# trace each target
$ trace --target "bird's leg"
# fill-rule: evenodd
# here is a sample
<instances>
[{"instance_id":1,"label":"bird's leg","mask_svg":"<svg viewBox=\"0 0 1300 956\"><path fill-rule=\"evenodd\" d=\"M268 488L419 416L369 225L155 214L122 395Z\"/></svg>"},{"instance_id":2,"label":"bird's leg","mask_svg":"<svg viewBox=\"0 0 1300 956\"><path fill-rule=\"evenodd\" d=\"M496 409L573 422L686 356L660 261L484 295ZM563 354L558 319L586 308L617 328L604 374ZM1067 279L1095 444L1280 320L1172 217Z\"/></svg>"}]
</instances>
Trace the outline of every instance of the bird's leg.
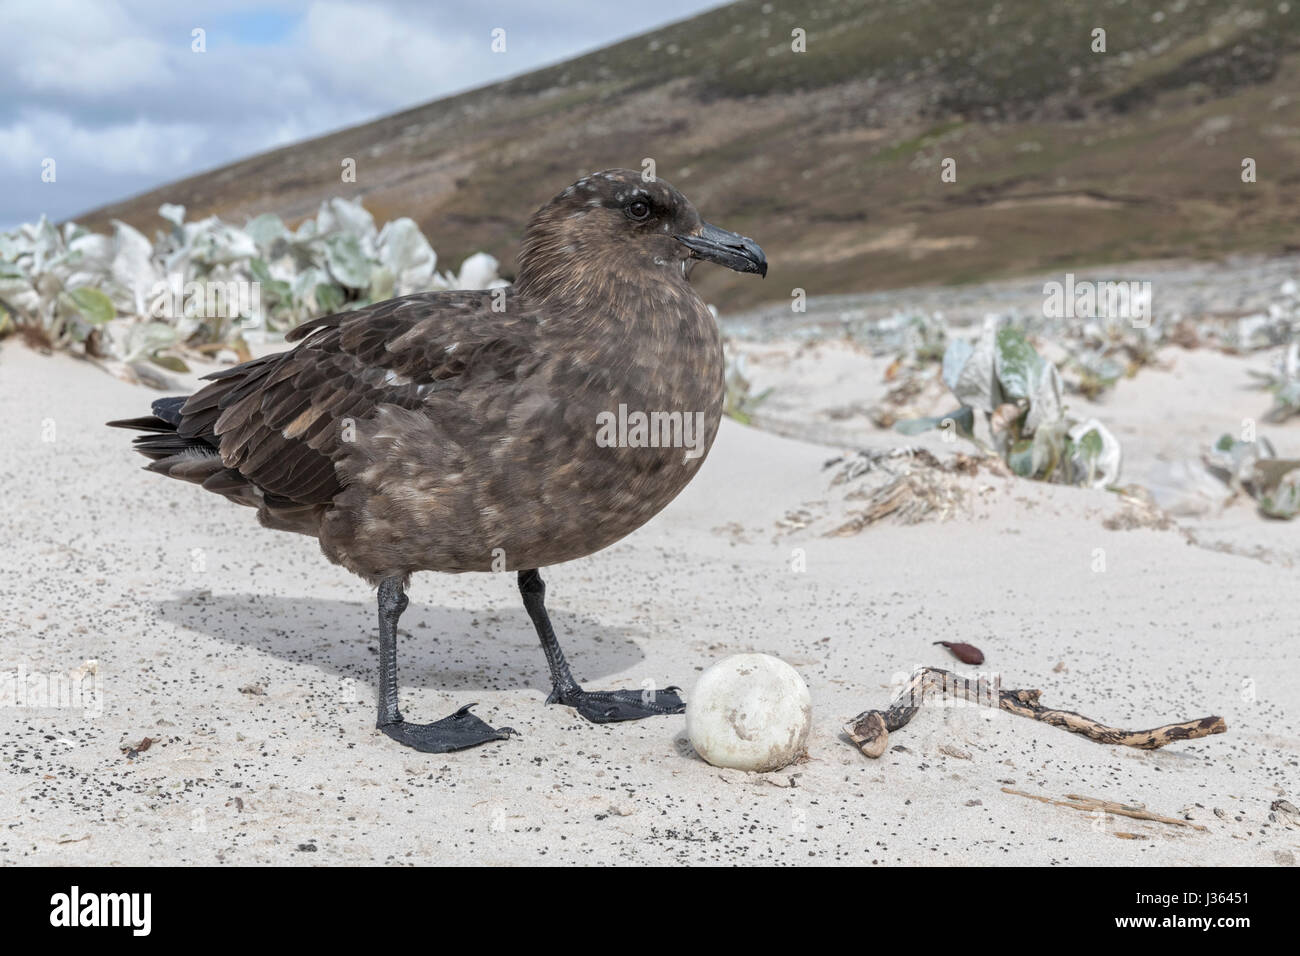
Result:
<instances>
[{"instance_id":1,"label":"bird's leg","mask_svg":"<svg viewBox=\"0 0 1300 956\"><path fill-rule=\"evenodd\" d=\"M464 749L494 740L507 739L514 731L510 728L495 729L470 712L471 704L465 706L452 715L431 724L415 724L405 722L398 708L398 691L396 657L397 623L408 602L400 577L383 579L378 590L379 645L378 729L400 743L426 753L444 753Z\"/></svg>"},{"instance_id":2,"label":"bird's leg","mask_svg":"<svg viewBox=\"0 0 1300 956\"><path fill-rule=\"evenodd\" d=\"M548 663L553 687L546 703L558 703L573 707L588 720L598 723L640 719L652 716L683 713L685 706L679 695L680 688L670 687L660 690L627 690L603 692L585 691L574 679L553 629L544 605L545 585L538 571L533 569L518 572L518 581L524 604L535 627Z\"/></svg>"}]
</instances>

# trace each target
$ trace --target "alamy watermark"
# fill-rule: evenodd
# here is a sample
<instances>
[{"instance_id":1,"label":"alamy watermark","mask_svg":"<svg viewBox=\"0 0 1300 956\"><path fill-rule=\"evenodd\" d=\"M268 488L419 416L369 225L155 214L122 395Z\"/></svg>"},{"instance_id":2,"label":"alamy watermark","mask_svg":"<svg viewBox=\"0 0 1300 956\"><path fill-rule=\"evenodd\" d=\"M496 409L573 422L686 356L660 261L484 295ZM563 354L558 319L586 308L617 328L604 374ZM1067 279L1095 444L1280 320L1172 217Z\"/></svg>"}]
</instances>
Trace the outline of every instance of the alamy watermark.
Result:
<instances>
[{"instance_id":1,"label":"alamy watermark","mask_svg":"<svg viewBox=\"0 0 1300 956\"><path fill-rule=\"evenodd\" d=\"M1045 318L1107 318L1124 320L1136 328L1146 328L1150 325L1152 313L1152 282L1143 280L1115 281L1076 280L1074 273L1066 273L1064 282L1048 281L1043 286L1043 314Z\"/></svg>"},{"instance_id":2,"label":"alamy watermark","mask_svg":"<svg viewBox=\"0 0 1300 956\"><path fill-rule=\"evenodd\" d=\"M223 281L211 280L185 282L181 274L173 273L166 279L158 281L150 289L148 300L148 313L152 318L172 320L188 316L198 318L237 317L250 320L260 320L262 313L260 281L234 280Z\"/></svg>"},{"instance_id":3,"label":"alamy watermark","mask_svg":"<svg viewBox=\"0 0 1300 956\"><path fill-rule=\"evenodd\" d=\"M597 430L596 443L599 447L666 448L686 448L686 459L697 458L704 454L705 432L705 417L703 412L661 411L628 411L627 404L619 403L617 411L602 411L596 415Z\"/></svg>"},{"instance_id":4,"label":"alamy watermark","mask_svg":"<svg viewBox=\"0 0 1300 956\"><path fill-rule=\"evenodd\" d=\"M27 670L25 664L20 662L16 671L0 671L0 708L81 708L85 717L98 717L103 712L103 696L97 660L89 660L68 673L47 673Z\"/></svg>"},{"instance_id":5,"label":"alamy watermark","mask_svg":"<svg viewBox=\"0 0 1300 956\"><path fill-rule=\"evenodd\" d=\"M78 885L72 885L69 892L52 894L50 901L51 909L49 921L52 927L119 927L131 929L133 935L138 937L150 935L152 894L147 892L115 893L82 892Z\"/></svg>"}]
</instances>

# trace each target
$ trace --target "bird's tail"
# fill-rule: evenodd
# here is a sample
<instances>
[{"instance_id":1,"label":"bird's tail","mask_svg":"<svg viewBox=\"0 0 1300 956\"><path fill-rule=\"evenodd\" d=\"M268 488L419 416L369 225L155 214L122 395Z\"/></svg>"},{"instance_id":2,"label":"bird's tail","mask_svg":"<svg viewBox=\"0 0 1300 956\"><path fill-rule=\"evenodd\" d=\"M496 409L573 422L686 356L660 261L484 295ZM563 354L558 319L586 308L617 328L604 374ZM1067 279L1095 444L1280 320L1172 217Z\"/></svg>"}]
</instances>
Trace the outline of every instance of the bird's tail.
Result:
<instances>
[{"instance_id":1,"label":"bird's tail","mask_svg":"<svg viewBox=\"0 0 1300 956\"><path fill-rule=\"evenodd\" d=\"M149 433L136 437L132 446L142 454L155 461L186 452L199 451L212 454L213 450L203 442L182 437L176 432L182 420L181 409L187 400L187 396L161 398L152 403L153 415L107 422L108 426L135 430Z\"/></svg>"},{"instance_id":2,"label":"bird's tail","mask_svg":"<svg viewBox=\"0 0 1300 956\"><path fill-rule=\"evenodd\" d=\"M200 436L187 437L178 432L183 420L182 409L189 397L182 396L159 399L152 403L152 415L108 422L109 426L145 432L134 439L132 447L152 461L145 469L173 478L199 484L240 504L259 508L264 502L264 495L236 470L226 468L215 444ZM294 526L288 530L302 530Z\"/></svg>"}]
</instances>

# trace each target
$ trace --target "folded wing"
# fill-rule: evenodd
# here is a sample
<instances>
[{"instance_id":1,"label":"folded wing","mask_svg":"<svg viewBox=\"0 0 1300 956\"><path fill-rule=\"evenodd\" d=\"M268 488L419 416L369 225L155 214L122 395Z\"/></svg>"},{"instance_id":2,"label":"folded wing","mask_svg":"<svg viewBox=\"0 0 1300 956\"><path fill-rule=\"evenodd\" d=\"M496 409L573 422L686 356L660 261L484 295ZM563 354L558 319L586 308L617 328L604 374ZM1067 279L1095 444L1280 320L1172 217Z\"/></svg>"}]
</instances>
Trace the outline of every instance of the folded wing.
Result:
<instances>
[{"instance_id":1,"label":"folded wing","mask_svg":"<svg viewBox=\"0 0 1300 956\"><path fill-rule=\"evenodd\" d=\"M295 328L285 340L302 343L293 350L260 358L207 376L211 383L185 400L165 399L155 403L155 418L116 423L152 433L136 439L137 449L155 460L149 469L203 484L206 488L247 504L292 510L329 504L342 488L334 467L350 437L349 423L368 417L382 404L419 409L433 390L458 390L467 380L482 381L484 377L513 377L528 351L522 326L535 320L522 314L492 310L493 292L443 292L408 296L313 320Z\"/></svg>"}]
</instances>

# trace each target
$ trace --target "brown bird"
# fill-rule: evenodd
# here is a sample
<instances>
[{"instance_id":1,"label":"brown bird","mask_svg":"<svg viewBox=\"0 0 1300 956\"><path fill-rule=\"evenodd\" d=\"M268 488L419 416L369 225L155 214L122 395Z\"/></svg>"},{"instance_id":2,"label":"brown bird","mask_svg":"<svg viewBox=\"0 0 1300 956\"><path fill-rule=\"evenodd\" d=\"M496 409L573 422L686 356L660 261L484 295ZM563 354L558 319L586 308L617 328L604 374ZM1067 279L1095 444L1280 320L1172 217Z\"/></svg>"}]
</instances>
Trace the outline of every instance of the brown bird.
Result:
<instances>
[{"instance_id":1,"label":"brown bird","mask_svg":"<svg viewBox=\"0 0 1300 956\"><path fill-rule=\"evenodd\" d=\"M195 483L251 508L265 527L316 536L326 557L379 586L379 729L401 743L426 752L447 752L510 736L464 709L433 724L407 723L397 708L396 633L412 572L515 571L526 609L542 643L554 687L547 702L569 705L595 723L682 712L678 689L592 692L575 682L547 616L540 568L593 554L638 528L673 500L700 468L719 428L724 396L724 356L716 323L688 280L695 260L711 260L738 271L766 275L766 257L754 241L703 222L693 205L671 185L628 170L608 170L577 181L536 212L525 229L515 286L500 290L420 293L305 322L285 336L297 347L211 374L211 383L193 395L154 401L152 416L108 423L147 432L133 446L152 461L148 470Z\"/></svg>"}]
</instances>

